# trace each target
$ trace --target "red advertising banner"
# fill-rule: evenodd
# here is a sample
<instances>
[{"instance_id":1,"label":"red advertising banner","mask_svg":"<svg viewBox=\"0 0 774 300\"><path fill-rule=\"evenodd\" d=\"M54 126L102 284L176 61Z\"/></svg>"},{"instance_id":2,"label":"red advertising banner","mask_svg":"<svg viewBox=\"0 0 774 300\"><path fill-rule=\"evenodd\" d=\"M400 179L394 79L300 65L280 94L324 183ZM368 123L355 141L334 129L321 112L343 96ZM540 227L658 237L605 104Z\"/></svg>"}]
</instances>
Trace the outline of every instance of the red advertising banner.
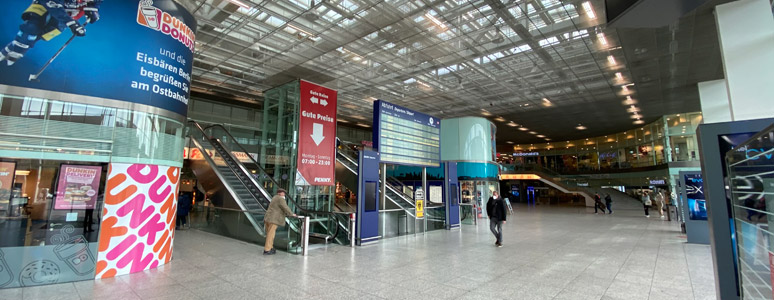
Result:
<instances>
[{"instance_id":1,"label":"red advertising banner","mask_svg":"<svg viewBox=\"0 0 774 300\"><path fill-rule=\"evenodd\" d=\"M97 199L102 171L102 166L67 165L63 164L60 169L56 196L54 205L54 209L61 209L65 210L76 209L94 209Z\"/></svg>"},{"instance_id":2,"label":"red advertising banner","mask_svg":"<svg viewBox=\"0 0 774 300\"><path fill-rule=\"evenodd\" d=\"M334 185L335 163L335 153L337 101L337 91L336 91L301 80L300 85L300 103L298 165L298 173L308 184L318 186L329 186Z\"/></svg>"},{"instance_id":3,"label":"red advertising banner","mask_svg":"<svg viewBox=\"0 0 774 300\"><path fill-rule=\"evenodd\" d=\"M13 183L15 175L15 162L0 162L0 201L5 201L10 200L12 188Z\"/></svg>"}]
</instances>

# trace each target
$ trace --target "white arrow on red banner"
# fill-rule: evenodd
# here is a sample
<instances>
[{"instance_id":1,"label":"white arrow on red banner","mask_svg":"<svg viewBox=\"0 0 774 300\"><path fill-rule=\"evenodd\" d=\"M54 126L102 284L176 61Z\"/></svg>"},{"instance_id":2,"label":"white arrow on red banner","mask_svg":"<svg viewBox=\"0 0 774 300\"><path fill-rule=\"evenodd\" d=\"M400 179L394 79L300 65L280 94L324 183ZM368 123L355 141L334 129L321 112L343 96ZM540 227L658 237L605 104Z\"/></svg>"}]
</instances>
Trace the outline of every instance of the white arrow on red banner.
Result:
<instances>
[{"instance_id":1,"label":"white arrow on red banner","mask_svg":"<svg viewBox=\"0 0 774 300\"><path fill-rule=\"evenodd\" d=\"M313 125L313 132L311 135L311 137L317 146L319 146L325 138L326 137L322 134L324 129L323 124L315 123Z\"/></svg>"}]
</instances>

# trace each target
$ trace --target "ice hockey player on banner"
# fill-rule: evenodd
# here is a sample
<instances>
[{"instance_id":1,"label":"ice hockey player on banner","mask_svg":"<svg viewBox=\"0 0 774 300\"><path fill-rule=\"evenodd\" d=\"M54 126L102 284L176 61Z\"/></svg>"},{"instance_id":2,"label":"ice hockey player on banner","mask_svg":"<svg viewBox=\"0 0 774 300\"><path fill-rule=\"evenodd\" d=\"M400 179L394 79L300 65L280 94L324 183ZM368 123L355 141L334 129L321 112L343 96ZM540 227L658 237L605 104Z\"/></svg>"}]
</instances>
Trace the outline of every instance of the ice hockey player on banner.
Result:
<instances>
[{"instance_id":1,"label":"ice hockey player on banner","mask_svg":"<svg viewBox=\"0 0 774 300\"><path fill-rule=\"evenodd\" d=\"M87 23L96 23L99 19L99 7L103 0L34 0L32 4L24 11L21 17L24 22L19 27L19 31L12 42L0 50L0 62L7 59L7 65L10 66L23 57L39 40L50 41L68 27L75 36L85 36L86 32L85 27L78 21L85 15Z\"/></svg>"}]
</instances>

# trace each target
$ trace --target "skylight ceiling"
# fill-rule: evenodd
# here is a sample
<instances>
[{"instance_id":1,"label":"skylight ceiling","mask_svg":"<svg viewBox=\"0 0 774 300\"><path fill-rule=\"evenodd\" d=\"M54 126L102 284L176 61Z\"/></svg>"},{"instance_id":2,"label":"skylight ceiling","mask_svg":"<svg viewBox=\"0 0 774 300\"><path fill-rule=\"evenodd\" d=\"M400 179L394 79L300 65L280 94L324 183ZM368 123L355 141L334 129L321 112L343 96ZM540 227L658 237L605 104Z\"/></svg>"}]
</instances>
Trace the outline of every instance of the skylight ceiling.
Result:
<instances>
[{"instance_id":1,"label":"skylight ceiling","mask_svg":"<svg viewBox=\"0 0 774 300\"><path fill-rule=\"evenodd\" d=\"M336 0L322 1L300 0L273 1L229 0L189 0L184 2L200 21L194 75L194 87L201 91L217 91L260 100L261 91L299 77L339 90L339 115L348 121L369 120L373 99L383 99L444 118L475 114L484 108L497 115L518 118L533 110L553 110L602 101L619 104L614 111L631 124L625 107L619 103L627 98L620 85L634 82L627 68L627 59L617 31L604 28L602 0L580 1L540 0L526 1L486 0L471 1L451 0L440 1L424 0ZM644 106L639 113L647 117L655 117ZM523 120L508 119L532 128L536 127ZM544 97L552 102L550 107L542 106ZM549 130L537 131L551 137ZM637 98L637 86L630 92Z\"/></svg>"}]
</instances>

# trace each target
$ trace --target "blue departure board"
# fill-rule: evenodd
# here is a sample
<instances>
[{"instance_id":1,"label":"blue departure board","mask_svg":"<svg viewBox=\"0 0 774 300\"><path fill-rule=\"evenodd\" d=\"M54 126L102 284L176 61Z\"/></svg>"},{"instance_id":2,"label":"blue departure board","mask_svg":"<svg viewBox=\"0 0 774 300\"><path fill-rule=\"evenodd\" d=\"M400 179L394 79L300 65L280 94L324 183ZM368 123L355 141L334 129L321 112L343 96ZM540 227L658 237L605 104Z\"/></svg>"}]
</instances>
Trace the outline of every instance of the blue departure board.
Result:
<instances>
[{"instance_id":1,"label":"blue departure board","mask_svg":"<svg viewBox=\"0 0 774 300\"><path fill-rule=\"evenodd\" d=\"M374 101L374 123L373 140L374 146L380 154L381 162L393 164L429 167L438 167L440 163L440 119L399 106L382 100Z\"/></svg>"}]
</instances>

